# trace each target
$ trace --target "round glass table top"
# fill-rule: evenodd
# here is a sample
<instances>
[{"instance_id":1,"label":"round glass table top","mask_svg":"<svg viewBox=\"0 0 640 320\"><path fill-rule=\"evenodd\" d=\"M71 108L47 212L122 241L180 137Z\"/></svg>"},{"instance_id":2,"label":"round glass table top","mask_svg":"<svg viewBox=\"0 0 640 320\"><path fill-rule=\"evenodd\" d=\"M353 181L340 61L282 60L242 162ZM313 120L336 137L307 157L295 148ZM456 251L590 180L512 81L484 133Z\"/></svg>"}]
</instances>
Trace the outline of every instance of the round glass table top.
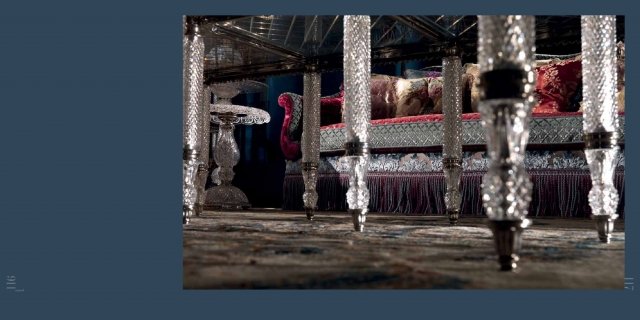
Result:
<instances>
[{"instance_id":1,"label":"round glass table top","mask_svg":"<svg viewBox=\"0 0 640 320\"><path fill-rule=\"evenodd\" d=\"M222 114L234 114L237 118L232 122L235 124L243 124L247 125L256 124L262 124L270 122L270 114L261 109L245 106L229 104L211 104L210 107L211 117L211 121L218 123L222 122L217 115Z\"/></svg>"},{"instance_id":2,"label":"round glass table top","mask_svg":"<svg viewBox=\"0 0 640 320\"><path fill-rule=\"evenodd\" d=\"M209 85L210 90L219 98L226 99L230 99L234 97L240 93L252 93L261 92L265 90L268 86L261 82L250 80L245 80L243 81L230 82L220 83L216 83Z\"/></svg>"}]
</instances>

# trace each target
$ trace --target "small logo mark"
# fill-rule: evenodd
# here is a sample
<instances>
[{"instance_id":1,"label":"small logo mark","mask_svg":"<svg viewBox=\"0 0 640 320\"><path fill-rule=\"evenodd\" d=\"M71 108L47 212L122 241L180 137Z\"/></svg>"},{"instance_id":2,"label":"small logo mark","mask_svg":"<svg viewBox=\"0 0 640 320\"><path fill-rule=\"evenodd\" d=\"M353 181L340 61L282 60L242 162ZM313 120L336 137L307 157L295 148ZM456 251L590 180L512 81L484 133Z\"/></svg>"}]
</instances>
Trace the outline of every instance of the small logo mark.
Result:
<instances>
[{"instance_id":1,"label":"small logo mark","mask_svg":"<svg viewBox=\"0 0 640 320\"><path fill-rule=\"evenodd\" d=\"M632 277L628 278L624 278L624 289L627 290L634 291L634 278Z\"/></svg>"},{"instance_id":2,"label":"small logo mark","mask_svg":"<svg viewBox=\"0 0 640 320\"><path fill-rule=\"evenodd\" d=\"M20 288L17 288L17 277L14 275L8 275L10 276L6 276L5 288L10 291L17 292L24 292L24 289Z\"/></svg>"}]
</instances>

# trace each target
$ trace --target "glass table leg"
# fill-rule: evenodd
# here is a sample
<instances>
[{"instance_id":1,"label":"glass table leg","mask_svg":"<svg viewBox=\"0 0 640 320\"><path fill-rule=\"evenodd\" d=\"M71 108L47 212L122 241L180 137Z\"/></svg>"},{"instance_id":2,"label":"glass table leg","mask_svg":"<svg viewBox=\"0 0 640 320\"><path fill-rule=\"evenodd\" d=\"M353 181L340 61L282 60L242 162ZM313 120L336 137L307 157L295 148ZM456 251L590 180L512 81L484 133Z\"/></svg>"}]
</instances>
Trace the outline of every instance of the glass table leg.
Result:
<instances>
[{"instance_id":1,"label":"glass table leg","mask_svg":"<svg viewBox=\"0 0 640 320\"><path fill-rule=\"evenodd\" d=\"M443 117L444 132L443 135L443 169L445 176L446 187L445 200L445 204L447 215L451 224L454 225L458 222L461 204L460 182L462 171L462 145L461 141L462 125L461 119L462 109L462 65L456 47L450 49L447 57L443 58Z\"/></svg>"},{"instance_id":2,"label":"glass table leg","mask_svg":"<svg viewBox=\"0 0 640 320\"><path fill-rule=\"evenodd\" d=\"M318 196L316 187L318 178L317 175L320 153L320 73L316 72L308 72L304 74L304 98L303 121L303 129L301 145L302 153L302 172L304 183L305 191L303 195L303 201L307 219L312 220L317 206Z\"/></svg>"},{"instance_id":3,"label":"glass table leg","mask_svg":"<svg viewBox=\"0 0 640 320\"><path fill-rule=\"evenodd\" d=\"M202 106L204 69L204 42L200 34L197 21L186 19L185 24L185 32L183 40L183 116L184 120L183 127L183 225L188 223L190 218L198 214L197 204L198 192L197 170L200 165L201 129L204 115Z\"/></svg>"},{"instance_id":4,"label":"glass table leg","mask_svg":"<svg viewBox=\"0 0 640 320\"><path fill-rule=\"evenodd\" d=\"M616 57L616 16L604 16L581 16L582 44L583 101L584 110L583 114L584 120L583 124L585 148L585 153L591 174L592 186L588 196L590 206L600 241L604 243L609 243L614 226L619 197L613 181L617 156L619 152L618 141L619 136L618 126L616 90L617 80Z\"/></svg>"},{"instance_id":5,"label":"glass table leg","mask_svg":"<svg viewBox=\"0 0 640 320\"><path fill-rule=\"evenodd\" d=\"M529 122L532 108L535 102L533 91L535 87L534 62L535 46L535 16L508 15L510 16L478 16L478 60L481 72L480 81L483 95L479 104L479 109L486 133L487 149L490 159L488 171L483 178L482 189L483 204L493 233L501 271L507 271L516 269L522 242L522 233L529 223L526 217L531 199L532 184L524 166L524 156L529 134Z\"/></svg>"},{"instance_id":6,"label":"glass table leg","mask_svg":"<svg viewBox=\"0 0 640 320\"><path fill-rule=\"evenodd\" d=\"M199 131L200 147L199 155L198 159L200 163L197 172L197 197L196 214L199 215L204 210L205 202L205 190L209 169L209 162L210 130L210 125L209 106L211 102L211 93L208 86L205 85L203 89L202 114L202 124Z\"/></svg>"},{"instance_id":7,"label":"glass table leg","mask_svg":"<svg viewBox=\"0 0 640 320\"><path fill-rule=\"evenodd\" d=\"M370 68L371 60L370 31L370 16L354 16L346 15L344 19L344 79L345 91L344 96L346 132L345 157L349 170L349 186L346 197L350 213L353 219L354 230L363 232L369 203L369 192L366 182L366 177L369 162L368 141L371 113Z\"/></svg>"}]
</instances>

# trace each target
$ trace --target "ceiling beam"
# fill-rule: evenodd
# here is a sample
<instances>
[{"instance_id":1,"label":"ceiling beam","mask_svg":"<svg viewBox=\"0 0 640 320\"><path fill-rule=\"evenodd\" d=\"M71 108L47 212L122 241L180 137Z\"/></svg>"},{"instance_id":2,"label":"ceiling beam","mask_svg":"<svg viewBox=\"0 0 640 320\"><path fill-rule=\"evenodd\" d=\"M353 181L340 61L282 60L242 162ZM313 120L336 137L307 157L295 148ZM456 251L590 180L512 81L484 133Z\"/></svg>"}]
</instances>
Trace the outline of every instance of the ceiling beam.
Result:
<instances>
[{"instance_id":1,"label":"ceiling beam","mask_svg":"<svg viewBox=\"0 0 640 320\"><path fill-rule=\"evenodd\" d=\"M295 60L300 60L304 59L304 55L300 53L277 45L261 37L236 27L223 25L225 24L216 23L210 32L214 35L228 38L242 43L249 44L262 49L268 52L281 56L286 59Z\"/></svg>"},{"instance_id":2,"label":"ceiling beam","mask_svg":"<svg viewBox=\"0 0 640 320\"><path fill-rule=\"evenodd\" d=\"M390 16L394 19L408 26L417 31L428 38L435 40L439 40L444 41L454 37L456 35L442 27L436 23L427 18L421 19L417 16Z\"/></svg>"}]
</instances>

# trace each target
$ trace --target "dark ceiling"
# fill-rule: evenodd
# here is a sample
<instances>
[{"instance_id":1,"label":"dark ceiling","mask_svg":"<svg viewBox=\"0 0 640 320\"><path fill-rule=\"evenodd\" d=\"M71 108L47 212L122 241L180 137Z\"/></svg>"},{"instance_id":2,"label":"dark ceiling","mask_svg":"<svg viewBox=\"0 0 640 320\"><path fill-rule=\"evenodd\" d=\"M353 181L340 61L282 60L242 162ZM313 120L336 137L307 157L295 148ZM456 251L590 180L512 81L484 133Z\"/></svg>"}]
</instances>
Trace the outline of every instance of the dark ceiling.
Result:
<instances>
[{"instance_id":1,"label":"dark ceiling","mask_svg":"<svg viewBox=\"0 0 640 320\"><path fill-rule=\"evenodd\" d=\"M303 72L309 61L316 61L322 70L333 70L342 68L343 16L288 16L267 15L259 16L191 16L186 18L200 20L205 41L207 82L219 82L245 78L263 77L271 74ZM441 60L444 49L454 44L461 48L464 61L475 62L477 38L477 16L435 16L371 16L371 30L372 64L394 63L405 60L425 60L436 64ZM563 55L577 53L581 51L580 34L580 15L567 16L536 16L536 45L538 53ZM624 40L624 16L617 16L617 28L618 40Z\"/></svg>"}]
</instances>

